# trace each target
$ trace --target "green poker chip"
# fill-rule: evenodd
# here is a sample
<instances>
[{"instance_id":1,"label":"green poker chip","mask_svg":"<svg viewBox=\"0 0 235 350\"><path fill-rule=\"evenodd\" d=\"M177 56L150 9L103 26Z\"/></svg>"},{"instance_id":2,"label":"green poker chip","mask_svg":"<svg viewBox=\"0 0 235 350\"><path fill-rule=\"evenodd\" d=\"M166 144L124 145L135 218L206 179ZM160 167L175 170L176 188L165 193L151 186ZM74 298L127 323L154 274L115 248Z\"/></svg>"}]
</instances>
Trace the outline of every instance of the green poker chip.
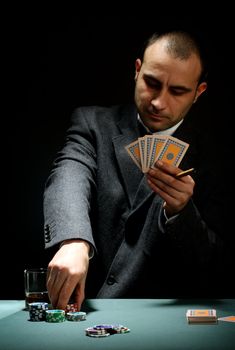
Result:
<instances>
[{"instance_id":1,"label":"green poker chip","mask_svg":"<svg viewBox=\"0 0 235 350\"><path fill-rule=\"evenodd\" d=\"M55 310L46 310L46 322L50 322L57 323L64 322L66 320L65 315L65 311L63 310L57 309L53 309Z\"/></svg>"}]
</instances>

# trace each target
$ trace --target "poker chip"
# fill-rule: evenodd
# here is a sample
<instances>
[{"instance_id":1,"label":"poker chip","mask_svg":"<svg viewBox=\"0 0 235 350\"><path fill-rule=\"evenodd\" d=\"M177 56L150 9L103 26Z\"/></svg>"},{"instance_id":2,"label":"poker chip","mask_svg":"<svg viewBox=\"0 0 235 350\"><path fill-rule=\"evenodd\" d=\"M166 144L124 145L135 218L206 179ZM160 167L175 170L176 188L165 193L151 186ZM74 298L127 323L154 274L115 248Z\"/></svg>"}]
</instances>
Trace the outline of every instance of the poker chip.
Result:
<instances>
[{"instance_id":1,"label":"poker chip","mask_svg":"<svg viewBox=\"0 0 235 350\"><path fill-rule=\"evenodd\" d=\"M94 334L98 334L96 335L100 334L104 334L108 333L106 329L96 329L93 327L87 327L85 331L87 335Z\"/></svg>"},{"instance_id":2,"label":"poker chip","mask_svg":"<svg viewBox=\"0 0 235 350\"><path fill-rule=\"evenodd\" d=\"M87 334L88 336L97 338L106 337L112 335L109 333L105 333L103 334Z\"/></svg>"},{"instance_id":3,"label":"poker chip","mask_svg":"<svg viewBox=\"0 0 235 350\"><path fill-rule=\"evenodd\" d=\"M97 329L102 330L100 329L105 329L106 331L112 333L110 334L126 333L130 332L130 329L124 326L119 324L115 325L116 324L112 325L105 324L101 325L95 325L94 328Z\"/></svg>"},{"instance_id":4,"label":"poker chip","mask_svg":"<svg viewBox=\"0 0 235 350\"><path fill-rule=\"evenodd\" d=\"M67 312L66 315L66 319L70 321L81 321L86 320L86 313L84 312Z\"/></svg>"},{"instance_id":5,"label":"poker chip","mask_svg":"<svg viewBox=\"0 0 235 350\"><path fill-rule=\"evenodd\" d=\"M65 315L65 311L63 310L57 309L53 309L51 310L46 310L46 322L50 322L57 323L64 322L66 320Z\"/></svg>"},{"instance_id":6,"label":"poker chip","mask_svg":"<svg viewBox=\"0 0 235 350\"><path fill-rule=\"evenodd\" d=\"M126 327L122 327L119 331L116 332L119 333L129 333L130 331L130 329Z\"/></svg>"},{"instance_id":7,"label":"poker chip","mask_svg":"<svg viewBox=\"0 0 235 350\"><path fill-rule=\"evenodd\" d=\"M41 321L45 321L46 317L46 310L48 310L48 303L44 302L33 302L35 303L30 303L28 304L30 321L36 322Z\"/></svg>"},{"instance_id":8,"label":"poker chip","mask_svg":"<svg viewBox=\"0 0 235 350\"><path fill-rule=\"evenodd\" d=\"M111 324L103 324L99 325L95 325L92 327L87 328L86 327L85 332L87 336L96 337L100 337L107 336L115 334L121 334L130 332L130 329L124 326L119 324L115 325Z\"/></svg>"},{"instance_id":9,"label":"poker chip","mask_svg":"<svg viewBox=\"0 0 235 350\"><path fill-rule=\"evenodd\" d=\"M95 325L94 328L97 329L107 329L120 328L124 326L117 324L119 325L104 324L100 324L102 325Z\"/></svg>"},{"instance_id":10,"label":"poker chip","mask_svg":"<svg viewBox=\"0 0 235 350\"><path fill-rule=\"evenodd\" d=\"M65 309L65 313L72 312L76 312L80 311L78 309L78 304L76 303L71 303L67 304Z\"/></svg>"}]
</instances>

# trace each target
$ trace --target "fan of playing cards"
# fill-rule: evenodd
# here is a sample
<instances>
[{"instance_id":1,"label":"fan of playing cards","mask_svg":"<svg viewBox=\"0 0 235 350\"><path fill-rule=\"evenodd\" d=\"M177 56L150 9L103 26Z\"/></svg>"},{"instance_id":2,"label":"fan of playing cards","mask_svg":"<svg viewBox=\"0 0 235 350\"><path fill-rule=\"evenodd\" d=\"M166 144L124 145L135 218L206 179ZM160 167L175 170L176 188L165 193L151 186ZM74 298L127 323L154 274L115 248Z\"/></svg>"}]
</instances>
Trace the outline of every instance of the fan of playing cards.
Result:
<instances>
[{"instance_id":1,"label":"fan of playing cards","mask_svg":"<svg viewBox=\"0 0 235 350\"><path fill-rule=\"evenodd\" d=\"M144 173L148 172L157 160L161 160L165 162L169 163L175 166L178 166L183 158L189 146L189 144L171 136L157 135L145 135L144 137L140 137L135 141L125 147L125 148L132 159L139 168Z\"/></svg>"}]
</instances>

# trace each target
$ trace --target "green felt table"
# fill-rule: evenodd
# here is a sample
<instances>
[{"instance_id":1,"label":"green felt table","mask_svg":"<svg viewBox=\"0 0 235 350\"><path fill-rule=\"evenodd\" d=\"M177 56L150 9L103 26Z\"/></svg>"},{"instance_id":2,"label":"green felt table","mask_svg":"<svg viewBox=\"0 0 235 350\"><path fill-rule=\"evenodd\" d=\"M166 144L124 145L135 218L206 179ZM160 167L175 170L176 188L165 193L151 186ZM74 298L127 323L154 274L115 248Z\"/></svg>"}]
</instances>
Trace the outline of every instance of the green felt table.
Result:
<instances>
[{"instance_id":1,"label":"green felt table","mask_svg":"<svg viewBox=\"0 0 235 350\"><path fill-rule=\"evenodd\" d=\"M0 350L7 350L21 349L28 350L62 350L79 349L83 350L90 349L129 350L168 349L172 350L217 349L222 350L235 349L235 323L231 323L219 321L215 324L188 325L185 314L188 309L199 308L216 309L218 318L235 314L235 299L188 300L176 299L87 299L84 304L81 311L87 311L87 319L79 322L66 321L62 323L35 322L29 321L29 312L24 310L24 301L6 300L0 300ZM92 338L85 335L85 328L102 323L109 324L121 324L131 329L130 333L122 334L116 334L103 338Z\"/></svg>"}]
</instances>

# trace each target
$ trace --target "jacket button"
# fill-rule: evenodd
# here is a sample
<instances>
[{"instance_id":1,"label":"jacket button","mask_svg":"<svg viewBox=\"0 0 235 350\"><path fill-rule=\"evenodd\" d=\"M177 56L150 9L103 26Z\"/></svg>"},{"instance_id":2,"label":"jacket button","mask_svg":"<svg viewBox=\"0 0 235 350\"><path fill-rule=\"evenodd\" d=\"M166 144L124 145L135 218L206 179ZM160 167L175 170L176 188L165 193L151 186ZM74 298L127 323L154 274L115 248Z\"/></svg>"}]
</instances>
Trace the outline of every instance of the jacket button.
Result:
<instances>
[{"instance_id":1,"label":"jacket button","mask_svg":"<svg viewBox=\"0 0 235 350\"><path fill-rule=\"evenodd\" d=\"M116 283L116 281L113 275L110 275L107 279L107 284L110 285L114 285L112 284Z\"/></svg>"}]
</instances>

